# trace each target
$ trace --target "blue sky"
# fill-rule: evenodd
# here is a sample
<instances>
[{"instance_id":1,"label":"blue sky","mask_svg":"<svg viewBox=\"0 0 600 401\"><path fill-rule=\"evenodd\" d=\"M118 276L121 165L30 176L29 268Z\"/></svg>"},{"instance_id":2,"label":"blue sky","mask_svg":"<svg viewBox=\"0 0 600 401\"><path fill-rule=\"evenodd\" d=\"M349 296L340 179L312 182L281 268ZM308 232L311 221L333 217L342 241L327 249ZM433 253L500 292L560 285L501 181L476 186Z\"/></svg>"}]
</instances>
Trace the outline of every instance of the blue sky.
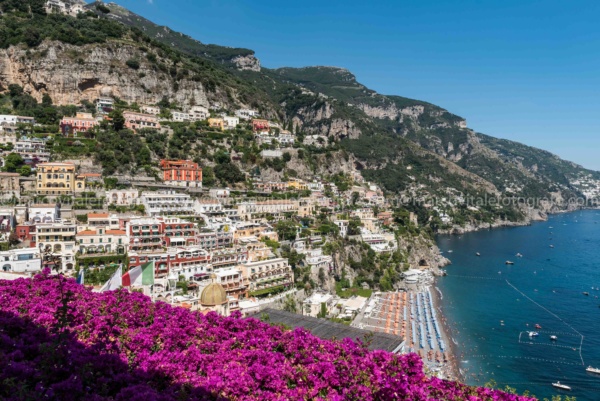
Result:
<instances>
[{"instance_id":1,"label":"blue sky","mask_svg":"<svg viewBox=\"0 0 600 401\"><path fill-rule=\"evenodd\" d=\"M600 32L600 2L571 0L519 1L488 1L484 0L440 1L413 0L407 1L305 0L301 1L153 0L117 0L120 4L153 21L190 35L202 42L253 49L265 67L328 65L343 67L353 72L361 83L383 94L393 94L429 101L467 119L470 128L491 135L514 140L545 149L590 168L600 170Z\"/></svg>"}]
</instances>

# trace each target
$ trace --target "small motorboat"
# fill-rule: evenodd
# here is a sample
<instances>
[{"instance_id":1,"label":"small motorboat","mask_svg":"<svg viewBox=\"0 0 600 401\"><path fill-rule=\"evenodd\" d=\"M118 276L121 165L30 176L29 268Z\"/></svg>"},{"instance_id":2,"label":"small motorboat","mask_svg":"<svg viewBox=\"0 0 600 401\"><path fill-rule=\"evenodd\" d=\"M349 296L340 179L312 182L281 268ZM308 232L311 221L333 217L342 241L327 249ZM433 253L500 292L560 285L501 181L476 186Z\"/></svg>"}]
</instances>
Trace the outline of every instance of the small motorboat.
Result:
<instances>
[{"instance_id":1,"label":"small motorboat","mask_svg":"<svg viewBox=\"0 0 600 401\"><path fill-rule=\"evenodd\" d=\"M560 381L555 382L557 383L552 383L552 386L556 388L558 388L564 390L571 391L571 387L560 383Z\"/></svg>"},{"instance_id":2,"label":"small motorboat","mask_svg":"<svg viewBox=\"0 0 600 401\"><path fill-rule=\"evenodd\" d=\"M539 336L539 333L534 331L529 331L531 332L528 332L529 337L535 337Z\"/></svg>"},{"instance_id":3,"label":"small motorboat","mask_svg":"<svg viewBox=\"0 0 600 401\"><path fill-rule=\"evenodd\" d=\"M586 296L589 296L589 292L583 292L582 294Z\"/></svg>"},{"instance_id":4,"label":"small motorboat","mask_svg":"<svg viewBox=\"0 0 600 401\"><path fill-rule=\"evenodd\" d=\"M587 369L586 367L586 372L597 374L600 374L600 369L591 367L590 365Z\"/></svg>"},{"instance_id":5,"label":"small motorboat","mask_svg":"<svg viewBox=\"0 0 600 401\"><path fill-rule=\"evenodd\" d=\"M524 256L520 253L517 253L516 255L517 257L521 257Z\"/></svg>"},{"instance_id":6,"label":"small motorboat","mask_svg":"<svg viewBox=\"0 0 600 401\"><path fill-rule=\"evenodd\" d=\"M509 260L508 260L504 263L507 265L514 265L514 262Z\"/></svg>"},{"instance_id":7,"label":"small motorboat","mask_svg":"<svg viewBox=\"0 0 600 401\"><path fill-rule=\"evenodd\" d=\"M550 245L550 248L554 248L554 245Z\"/></svg>"},{"instance_id":8,"label":"small motorboat","mask_svg":"<svg viewBox=\"0 0 600 401\"><path fill-rule=\"evenodd\" d=\"M482 255L478 252L477 251L476 256L480 256Z\"/></svg>"},{"instance_id":9,"label":"small motorboat","mask_svg":"<svg viewBox=\"0 0 600 401\"><path fill-rule=\"evenodd\" d=\"M550 338L550 340L554 341L558 341L556 340L558 339L556 335L551 335Z\"/></svg>"},{"instance_id":10,"label":"small motorboat","mask_svg":"<svg viewBox=\"0 0 600 401\"><path fill-rule=\"evenodd\" d=\"M539 330L540 329L542 329L542 326L538 324L535 324L535 328Z\"/></svg>"}]
</instances>

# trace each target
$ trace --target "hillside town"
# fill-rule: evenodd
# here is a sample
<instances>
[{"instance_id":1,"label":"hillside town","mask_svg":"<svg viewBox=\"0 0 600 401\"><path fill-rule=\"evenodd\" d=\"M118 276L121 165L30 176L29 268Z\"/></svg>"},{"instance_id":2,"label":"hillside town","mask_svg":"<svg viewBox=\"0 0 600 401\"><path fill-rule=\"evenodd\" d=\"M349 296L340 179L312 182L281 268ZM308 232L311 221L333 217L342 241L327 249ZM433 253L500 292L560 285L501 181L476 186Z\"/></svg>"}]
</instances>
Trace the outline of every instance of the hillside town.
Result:
<instances>
[{"instance_id":1,"label":"hillside town","mask_svg":"<svg viewBox=\"0 0 600 401\"><path fill-rule=\"evenodd\" d=\"M394 215L381 189L356 174L349 183L337 184L320 177L308 182L296 177L274 182L247 174L248 189L203 186L203 167L192 160L161 159L154 167L161 172L158 178L144 177L104 176L98 166L88 165L84 159L59 161L47 143L57 137L73 139L84 138L113 114L114 99L98 98L93 112L79 112L61 119L58 132L35 136L33 127L39 126L32 117L0 115L0 127L4 172L0 173L0 189L3 202L1 226L4 249L0 253L4 276L31 275L45 268L74 277L83 273L87 283L100 288L119 268L122 274L153 261L154 285L142 289L154 298L194 310L214 310L227 316L238 309L245 316L274 305L315 317L328 317L349 322L364 308L373 288L367 283L355 283L353 291L336 286L333 278L347 275L345 261L336 258L330 243L340 238L362 244L375 255L390 255L398 250ZM124 126L128 130L150 129L168 132L170 122L202 122L219 131L234 129L242 123L252 130L256 143L262 146L264 157L281 157L298 139L276 122L261 118L257 110L237 109L233 115L218 114L206 107L195 106L184 112L173 112L169 119L163 119L159 106L143 105L137 111L123 110ZM410 212L408 223L417 226L417 217ZM19 169L10 168L16 157L19 161Z\"/></svg>"}]
</instances>

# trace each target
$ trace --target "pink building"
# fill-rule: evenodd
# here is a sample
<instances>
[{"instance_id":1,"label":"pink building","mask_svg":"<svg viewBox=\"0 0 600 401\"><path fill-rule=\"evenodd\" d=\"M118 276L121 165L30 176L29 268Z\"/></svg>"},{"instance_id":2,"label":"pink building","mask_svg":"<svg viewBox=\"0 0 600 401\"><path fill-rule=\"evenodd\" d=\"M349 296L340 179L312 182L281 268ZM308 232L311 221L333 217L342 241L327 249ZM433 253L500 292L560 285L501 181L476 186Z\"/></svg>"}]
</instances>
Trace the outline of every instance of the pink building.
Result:
<instances>
[{"instance_id":1,"label":"pink building","mask_svg":"<svg viewBox=\"0 0 600 401\"><path fill-rule=\"evenodd\" d=\"M125 127L134 131L138 129L145 128L160 129L160 124L157 116L149 114L140 113L132 111L124 111L123 116L125 120Z\"/></svg>"},{"instance_id":2,"label":"pink building","mask_svg":"<svg viewBox=\"0 0 600 401\"><path fill-rule=\"evenodd\" d=\"M60 125L60 129L62 134L66 136L75 136L79 133L87 132L88 131L100 123L95 119L91 113L77 113L75 117L65 117L61 120Z\"/></svg>"}]
</instances>

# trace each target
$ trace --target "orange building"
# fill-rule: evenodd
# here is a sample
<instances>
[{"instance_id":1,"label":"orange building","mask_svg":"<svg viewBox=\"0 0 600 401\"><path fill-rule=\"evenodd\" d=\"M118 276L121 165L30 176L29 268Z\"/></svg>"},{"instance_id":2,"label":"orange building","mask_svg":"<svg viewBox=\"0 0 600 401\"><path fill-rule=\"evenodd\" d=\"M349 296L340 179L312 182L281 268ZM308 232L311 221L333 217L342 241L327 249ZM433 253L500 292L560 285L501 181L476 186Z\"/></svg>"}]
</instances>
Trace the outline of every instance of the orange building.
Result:
<instances>
[{"instance_id":1,"label":"orange building","mask_svg":"<svg viewBox=\"0 0 600 401\"><path fill-rule=\"evenodd\" d=\"M253 130L256 131L267 131L270 129L269 122L268 120L262 119L253 119L252 122Z\"/></svg>"},{"instance_id":2,"label":"orange building","mask_svg":"<svg viewBox=\"0 0 600 401\"><path fill-rule=\"evenodd\" d=\"M202 168L197 165L199 164L189 160L163 160L159 163L163 171L163 178L164 182L174 185L178 185L188 187L202 187Z\"/></svg>"}]
</instances>

